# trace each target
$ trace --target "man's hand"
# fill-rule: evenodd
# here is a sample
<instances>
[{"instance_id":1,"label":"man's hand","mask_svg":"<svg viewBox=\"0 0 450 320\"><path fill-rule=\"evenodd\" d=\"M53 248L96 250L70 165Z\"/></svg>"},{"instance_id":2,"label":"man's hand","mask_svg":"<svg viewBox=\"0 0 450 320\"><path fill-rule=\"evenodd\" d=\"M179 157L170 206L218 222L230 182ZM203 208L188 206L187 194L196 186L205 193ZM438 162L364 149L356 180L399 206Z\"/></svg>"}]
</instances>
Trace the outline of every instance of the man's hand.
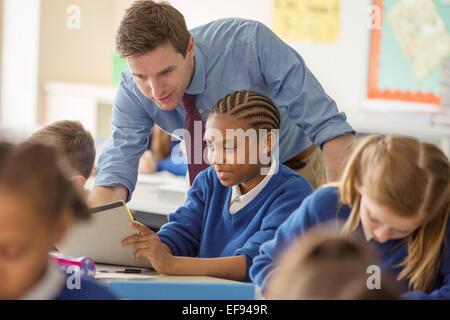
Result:
<instances>
[{"instance_id":1,"label":"man's hand","mask_svg":"<svg viewBox=\"0 0 450 320\"><path fill-rule=\"evenodd\" d=\"M351 133L345 134L347 135L337 137L324 143L322 150L325 163L327 180L328 182L337 181L341 178L342 173L345 167L347 161L353 150L354 142L354 135Z\"/></svg>"},{"instance_id":2,"label":"man's hand","mask_svg":"<svg viewBox=\"0 0 450 320\"><path fill-rule=\"evenodd\" d=\"M120 186L106 187L100 186L94 188L89 194L87 202L90 207L97 206L120 200L126 201L128 194L128 190L124 187Z\"/></svg>"},{"instance_id":3,"label":"man's hand","mask_svg":"<svg viewBox=\"0 0 450 320\"><path fill-rule=\"evenodd\" d=\"M134 244L135 246L133 255L134 259L139 260L143 257L147 258L151 263L154 269L159 273L170 274L174 263L173 255L170 254L161 241L157 234L145 226L137 222L130 222L130 226L136 230L139 231L140 235L135 234L126 238L121 241L120 245L123 246Z\"/></svg>"}]
</instances>

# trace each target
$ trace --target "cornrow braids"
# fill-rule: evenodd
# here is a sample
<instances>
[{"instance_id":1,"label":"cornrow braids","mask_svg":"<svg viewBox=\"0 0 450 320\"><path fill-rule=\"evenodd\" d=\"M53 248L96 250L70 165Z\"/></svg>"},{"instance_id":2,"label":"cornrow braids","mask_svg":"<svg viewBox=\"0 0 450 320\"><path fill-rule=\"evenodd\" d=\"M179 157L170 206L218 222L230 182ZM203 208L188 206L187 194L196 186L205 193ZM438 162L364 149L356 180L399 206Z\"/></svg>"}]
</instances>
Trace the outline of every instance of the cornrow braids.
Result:
<instances>
[{"instance_id":1,"label":"cornrow braids","mask_svg":"<svg viewBox=\"0 0 450 320\"><path fill-rule=\"evenodd\" d=\"M270 98L258 93L250 91L236 91L219 100L213 107L210 112L210 114L227 114L231 115L237 119L245 121L250 127L258 129L266 129L268 130L280 128L280 114L278 109Z\"/></svg>"}]
</instances>

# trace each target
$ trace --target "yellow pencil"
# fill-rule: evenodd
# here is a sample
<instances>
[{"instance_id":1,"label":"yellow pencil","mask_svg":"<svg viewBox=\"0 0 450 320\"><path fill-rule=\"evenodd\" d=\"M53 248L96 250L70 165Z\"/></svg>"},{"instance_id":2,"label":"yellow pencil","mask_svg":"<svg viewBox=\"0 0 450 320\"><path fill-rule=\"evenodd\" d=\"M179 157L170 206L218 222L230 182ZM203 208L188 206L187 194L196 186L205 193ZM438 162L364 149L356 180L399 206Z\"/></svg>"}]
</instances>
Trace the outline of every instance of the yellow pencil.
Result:
<instances>
[{"instance_id":1,"label":"yellow pencil","mask_svg":"<svg viewBox=\"0 0 450 320\"><path fill-rule=\"evenodd\" d=\"M123 200L122 199L123 204L125 207L129 215L132 222L136 222L135 221L130 210L127 206ZM139 231L137 230L135 231L138 233L136 234L141 235Z\"/></svg>"}]
</instances>

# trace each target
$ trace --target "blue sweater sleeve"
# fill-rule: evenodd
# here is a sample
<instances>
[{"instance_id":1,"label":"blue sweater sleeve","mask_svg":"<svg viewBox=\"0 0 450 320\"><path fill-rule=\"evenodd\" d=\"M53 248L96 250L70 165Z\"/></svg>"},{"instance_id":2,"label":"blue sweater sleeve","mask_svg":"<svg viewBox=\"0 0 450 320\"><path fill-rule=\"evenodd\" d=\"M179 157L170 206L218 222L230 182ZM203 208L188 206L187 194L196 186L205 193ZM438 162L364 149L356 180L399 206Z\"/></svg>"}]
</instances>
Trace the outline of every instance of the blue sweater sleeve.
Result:
<instances>
[{"instance_id":1,"label":"blue sweater sleeve","mask_svg":"<svg viewBox=\"0 0 450 320\"><path fill-rule=\"evenodd\" d=\"M246 260L246 272L245 281L250 281L249 270L253 263L253 258L258 255L260 246L267 241L271 240L274 236L277 229L300 205L304 199L306 197L313 192L311 186L300 176L291 179L285 183L285 187L276 198L276 199L267 210L266 216L263 218L260 230L250 237L242 248L237 249L234 254L236 255L241 254L245 256Z\"/></svg>"},{"instance_id":2,"label":"blue sweater sleeve","mask_svg":"<svg viewBox=\"0 0 450 320\"><path fill-rule=\"evenodd\" d=\"M167 158L159 161L157 167L157 171L167 171L179 176L183 176L186 174L187 170L187 164L183 163L177 164L174 163L170 157Z\"/></svg>"},{"instance_id":3,"label":"blue sweater sleeve","mask_svg":"<svg viewBox=\"0 0 450 320\"><path fill-rule=\"evenodd\" d=\"M159 232L157 233L161 240L169 246L175 256L184 256L195 257L198 255L203 222L203 216L205 208L205 191L207 188L209 179L206 173L209 170L205 170L197 176L188 192L185 204L176 211L168 215L169 222L162 226Z\"/></svg>"},{"instance_id":4,"label":"blue sweater sleeve","mask_svg":"<svg viewBox=\"0 0 450 320\"><path fill-rule=\"evenodd\" d=\"M420 291L409 291L402 295L402 298L408 299L419 300L450 300L450 285L447 281L447 284L438 289L435 290L428 294Z\"/></svg>"},{"instance_id":5,"label":"blue sweater sleeve","mask_svg":"<svg viewBox=\"0 0 450 320\"><path fill-rule=\"evenodd\" d=\"M335 188L324 188L315 191L314 193L305 198L300 207L292 213L288 219L277 230L273 239L261 245L259 255L254 258L252 266L250 270L250 277L253 282L258 285L263 293L272 274L276 272L275 263L280 255L299 235L303 234L311 227L324 221L336 218L337 198L335 192Z\"/></svg>"},{"instance_id":6,"label":"blue sweater sleeve","mask_svg":"<svg viewBox=\"0 0 450 320\"><path fill-rule=\"evenodd\" d=\"M439 268L439 272L443 279L441 286L430 292L426 293L419 291L409 291L403 294L402 298L408 299L423 300L429 300L433 299L442 300L450 300L450 232L449 228L450 224L450 220L447 224L447 237L446 252Z\"/></svg>"},{"instance_id":7,"label":"blue sweater sleeve","mask_svg":"<svg viewBox=\"0 0 450 320\"><path fill-rule=\"evenodd\" d=\"M182 176L186 175L187 169L187 162L185 157L180 151L180 143L175 143L170 156L164 159L159 161L157 165L157 171L161 171L165 170L172 173L176 175Z\"/></svg>"}]
</instances>

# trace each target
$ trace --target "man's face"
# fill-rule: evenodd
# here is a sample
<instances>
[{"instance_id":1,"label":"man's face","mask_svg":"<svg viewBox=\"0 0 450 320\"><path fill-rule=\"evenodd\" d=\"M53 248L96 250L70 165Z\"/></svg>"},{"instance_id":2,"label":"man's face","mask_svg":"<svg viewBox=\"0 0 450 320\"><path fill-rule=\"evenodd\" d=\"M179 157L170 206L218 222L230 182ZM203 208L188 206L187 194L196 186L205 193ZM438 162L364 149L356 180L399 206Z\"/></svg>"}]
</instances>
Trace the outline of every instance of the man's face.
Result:
<instances>
[{"instance_id":1,"label":"man's face","mask_svg":"<svg viewBox=\"0 0 450 320\"><path fill-rule=\"evenodd\" d=\"M172 110L176 108L180 102L189 84L194 72L194 40L191 36L188 47L186 57L176 51L172 44L168 42L138 57L128 59L127 61L135 82L142 93L157 104L160 109L165 110Z\"/></svg>"}]
</instances>

